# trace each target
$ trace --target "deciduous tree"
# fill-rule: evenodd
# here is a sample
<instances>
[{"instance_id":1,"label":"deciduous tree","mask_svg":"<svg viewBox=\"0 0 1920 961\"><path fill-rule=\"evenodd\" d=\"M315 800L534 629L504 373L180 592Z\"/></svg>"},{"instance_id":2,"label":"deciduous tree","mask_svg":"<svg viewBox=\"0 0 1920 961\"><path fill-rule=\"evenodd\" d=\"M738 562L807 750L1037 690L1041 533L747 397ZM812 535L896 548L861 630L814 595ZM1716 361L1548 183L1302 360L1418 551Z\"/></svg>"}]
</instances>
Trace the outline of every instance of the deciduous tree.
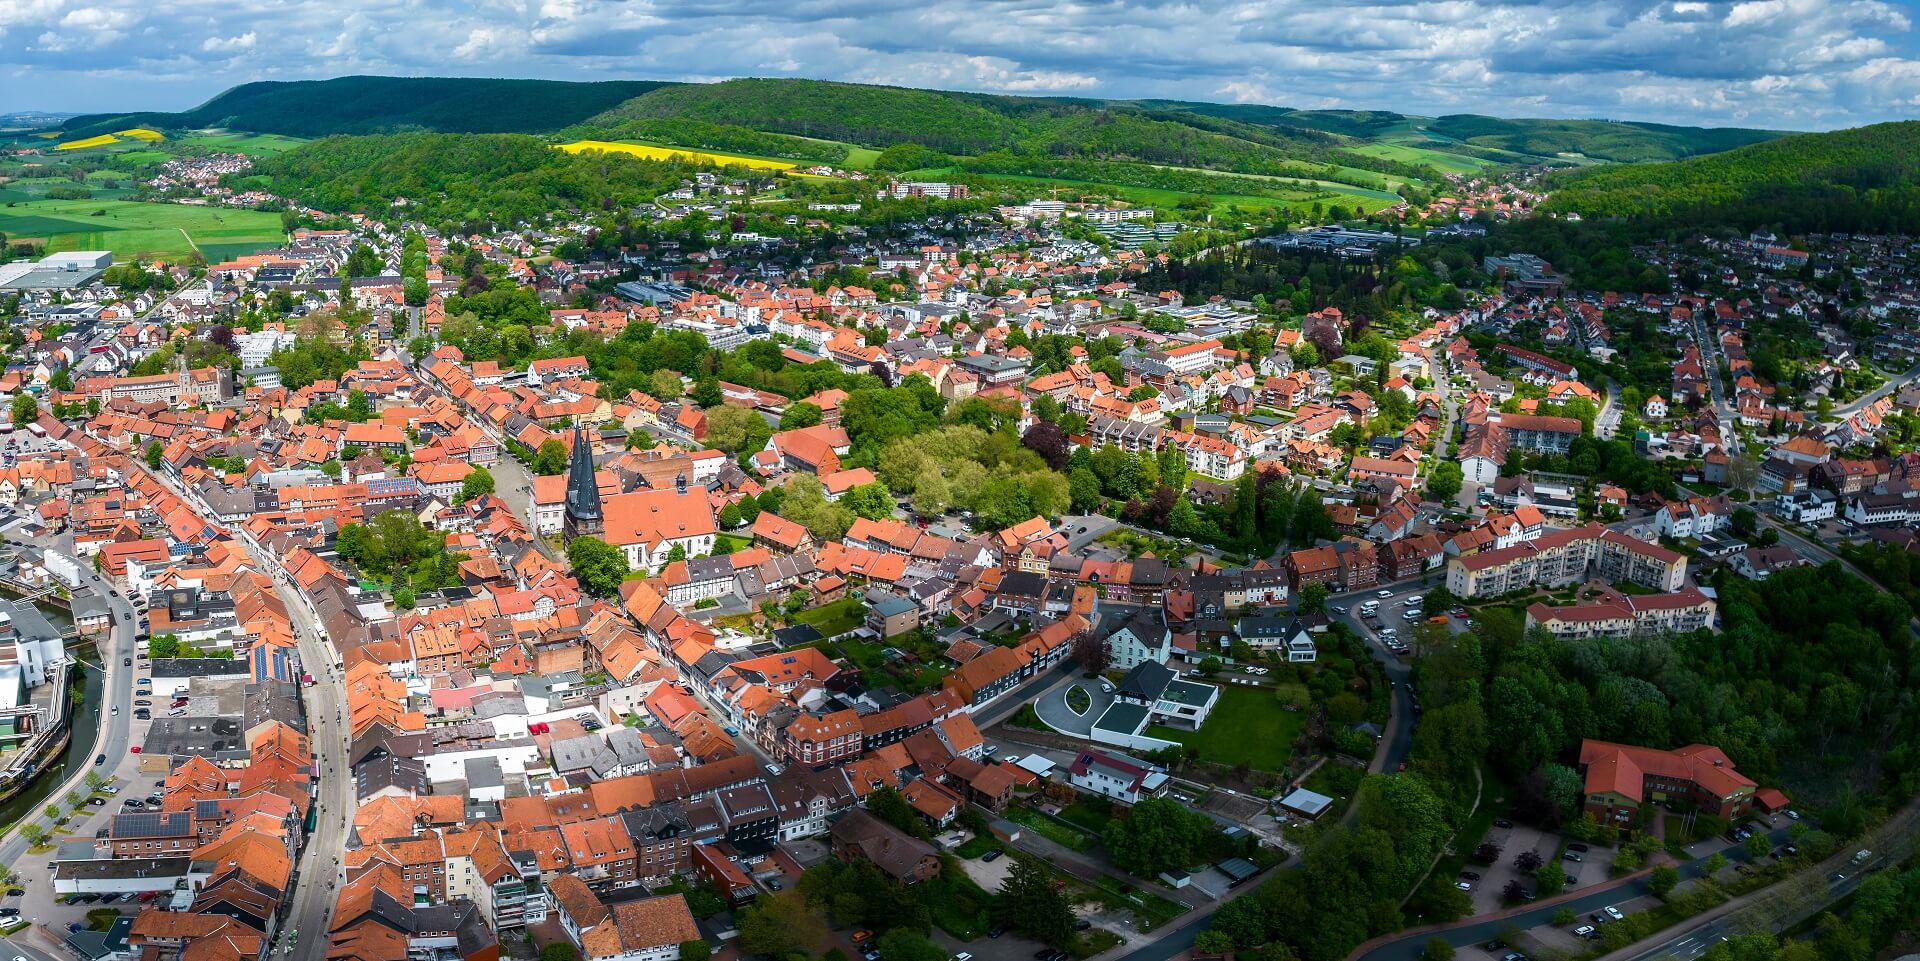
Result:
<instances>
[{"instance_id":1,"label":"deciduous tree","mask_svg":"<svg viewBox=\"0 0 1920 961\"><path fill-rule=\"evenodd\" d=\"M619 586L629 572L627 557L623 551L595 537L585 536L576 538L567 545L566 554L570 566L585 588L591 593L601 597L613 597L617 595Z\"/></svg>"}]
</instances>

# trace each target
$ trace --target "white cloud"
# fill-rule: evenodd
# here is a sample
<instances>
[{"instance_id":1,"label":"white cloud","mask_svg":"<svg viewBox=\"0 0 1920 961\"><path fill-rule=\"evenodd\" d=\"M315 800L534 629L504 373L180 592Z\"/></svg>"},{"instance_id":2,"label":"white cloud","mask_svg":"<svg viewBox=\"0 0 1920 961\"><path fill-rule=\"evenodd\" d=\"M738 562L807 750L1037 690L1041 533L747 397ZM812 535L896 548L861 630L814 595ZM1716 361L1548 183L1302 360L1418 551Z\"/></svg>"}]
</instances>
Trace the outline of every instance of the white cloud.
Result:
<instances>
[{"instance_id":1,"label":"white cloud","mask_svg":"<svg viewBox=\"0 0 1920 961\"><path fill-rule=\"evenodd\" d=\"M0 34L34 39L0 44L10 104L47 109L181 108L239 82L367 73L708 80L733 76L795 76L1017 93L1217 100L1287 106L1375 108L1413 113L1476 112L1504 115L1604 116L1686 123L1829 127L1909 116L1920 99L1920 52L1906 5L1878 0L955 0L905 5L879 0L317 0L239 7L210 0L0 0Z\"/></svg>"},{"instance_id":2,"label":"white cloud","mask_svg":"<svg viewBox=\"0 0 1920 961\"><path fill-rule=\"evenodd\" d=\"M225 53L236 53L252 49L257 41L257 35L253 30L238 36L224 38L216 36L207 37L201 44L201 49L206 52Z\"/></svg>"}]
</instances>

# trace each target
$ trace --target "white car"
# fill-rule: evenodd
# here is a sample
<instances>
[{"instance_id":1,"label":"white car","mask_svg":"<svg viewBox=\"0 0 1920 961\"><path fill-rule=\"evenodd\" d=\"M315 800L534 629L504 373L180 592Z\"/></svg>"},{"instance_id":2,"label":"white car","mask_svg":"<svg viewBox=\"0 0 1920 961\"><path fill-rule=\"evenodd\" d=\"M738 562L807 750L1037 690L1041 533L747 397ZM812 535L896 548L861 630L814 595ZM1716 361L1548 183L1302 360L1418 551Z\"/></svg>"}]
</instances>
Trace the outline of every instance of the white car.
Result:
<instances>
[{"instance_id":1,"label":"white car","mask_svg":"<svg viewBox=\"0 0 1920 961\"><path fill-rule=\"evenodd\" d=\"M1605 914L1613 920L1617 921L1625 919L1623 913L1616 907L1609 905L1603 909Z\"/></svg>"},{"instance_id":2,"label":"white car","mask_svg":"<svg viewBox=\"0 0 1920 961\"><path fill-rule=\"evenodd\" d=\"M1391 590L1383 589L1376 592L1376 597L1381 598L1390 598L1393 592Z\"/></svg>"}]
</instances>

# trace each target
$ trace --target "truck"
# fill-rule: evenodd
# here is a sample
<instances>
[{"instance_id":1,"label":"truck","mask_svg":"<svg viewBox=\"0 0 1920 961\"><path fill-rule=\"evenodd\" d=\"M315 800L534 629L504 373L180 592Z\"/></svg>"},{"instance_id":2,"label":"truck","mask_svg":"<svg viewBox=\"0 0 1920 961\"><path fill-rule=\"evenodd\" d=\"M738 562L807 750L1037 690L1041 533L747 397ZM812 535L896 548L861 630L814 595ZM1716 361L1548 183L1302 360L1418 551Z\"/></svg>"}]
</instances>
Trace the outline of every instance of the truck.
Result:
<instances>
[{"instance_id":1,"label":"truck","mask_svg":"<svg viewBox=\"0 0 1920 961\"><path fill-rule=\"evenodd\" d=\"M1866 849L1862 849L1855 854L1851 860L1852 865L1859 865L1865 862L1872 856L1872 852Z\"/></svg>"}]
</instances>

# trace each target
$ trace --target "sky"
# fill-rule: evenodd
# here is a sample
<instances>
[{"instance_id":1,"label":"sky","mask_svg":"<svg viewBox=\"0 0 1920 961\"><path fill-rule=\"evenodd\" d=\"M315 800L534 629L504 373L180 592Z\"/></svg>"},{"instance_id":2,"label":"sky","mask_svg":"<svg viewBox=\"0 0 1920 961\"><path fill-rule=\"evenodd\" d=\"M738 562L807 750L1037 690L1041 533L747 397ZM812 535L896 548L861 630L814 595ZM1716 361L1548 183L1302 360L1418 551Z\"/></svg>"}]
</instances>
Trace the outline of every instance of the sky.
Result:
<instances>
[{"instance_id":1,"label":"sky","mask_svg":"<svg viewBox=\"0 0 1920 961\"><path fill-rule=\"evenodd\" d=\"M232 85L254 80L322 78L350 74L689 80L786 76L1006 93L1178 99L1313 108L1383 109L1422 115L1468 112L1510 117L1587 117L1688 124L1817 130L1920 116L1920 40L1912 23L1919 0L1410 0L736 0L292 0L240 5L225 0L0 0L0 110L92 111L187 108Z\"/></svg>"}]
</instances>

